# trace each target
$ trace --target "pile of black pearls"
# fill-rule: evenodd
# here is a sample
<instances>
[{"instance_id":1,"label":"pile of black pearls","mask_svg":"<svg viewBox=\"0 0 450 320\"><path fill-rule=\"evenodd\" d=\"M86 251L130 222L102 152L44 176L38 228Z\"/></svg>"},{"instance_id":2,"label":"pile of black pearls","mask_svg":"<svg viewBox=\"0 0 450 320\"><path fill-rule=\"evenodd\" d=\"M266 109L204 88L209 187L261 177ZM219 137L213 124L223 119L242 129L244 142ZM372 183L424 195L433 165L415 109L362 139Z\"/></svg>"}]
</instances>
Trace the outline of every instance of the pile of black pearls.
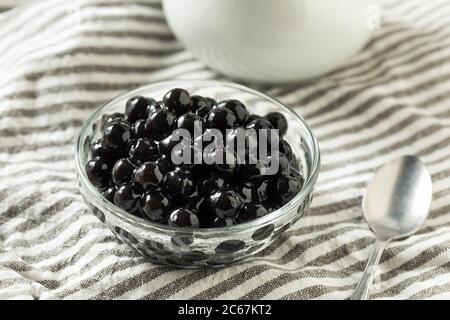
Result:
<instances>
[{"instance_id":1,"label":"pile of black pearls","mask_svg":"<svg viewBox=\"0 0 450 320\"><path fill-rule=\"evenodd\" d=\"M185 89L175 88L165 94L162 101L158 102L148 97L136 96L127 101L124 113L116 113L103 116L101 126L102 136L91 144L90 159L85 166L86 173L92 184L100 190L104 198L131 214L159 223L181 228L202 228L222 227L241 223L259 218L281 207L292 199L300 190L304 181L298 170L297 161L288 142L282 138L286 133L288 124L284 116L277 112L272 112L263 117L249 113L246 107L238 100L228 100L217 102L210 98L197 95L191 96ZM279 169L276 175L261 175L264 166L259 162L255 164L184 164L174 167L170 155L176 142L171 141L171 135L174 129L183 128L192 132L195 121L202 121L204 128L215 128L223 131L240 127L247 129L278 129L280 138L279 151L270 155L279 159Z\"/></svg>"}]
</instances>

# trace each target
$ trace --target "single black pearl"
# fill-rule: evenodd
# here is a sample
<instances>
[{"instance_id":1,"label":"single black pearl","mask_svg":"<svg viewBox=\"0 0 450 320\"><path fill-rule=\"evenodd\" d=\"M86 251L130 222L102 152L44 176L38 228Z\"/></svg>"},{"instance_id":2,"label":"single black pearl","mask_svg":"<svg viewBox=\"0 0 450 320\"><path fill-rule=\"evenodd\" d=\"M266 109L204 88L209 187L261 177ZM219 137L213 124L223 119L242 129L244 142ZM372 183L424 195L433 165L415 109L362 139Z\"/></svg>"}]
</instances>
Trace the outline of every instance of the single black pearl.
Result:
<instances>
[{"instance_id":1,"label":"single black pearl","mask_svg":"<svg viewBox=\"0 0 450 320\"><path fill-rule=\"evenodd\" d=\"M221 101L218 106L220 107L224 107L232 111L236 117L236 121L238 125L244 125L246 122L249 115L249 113L247 109L243 103L238 100L232 99L233 100L229 100Z\"/></svg>"},{"instance_id":2,"label":"single black pearl","mask_svg":"<svg viewBox=\"0 0 450 320\"><path fill-rule=\"evenodd\" d=\"M149 117L153 112L158 111L164 109L163 104L162 102L158 102L154 100L148 105L147 109L147 113Z\"/></svg>"},{"instance_id":3,"label":"single black pearl","mask_svg":"<svg viewBox=\"0 0 450 320\"><path fill-rule=\"evenodd\" d=\"M253 121L254 120L260 119L263 118L262 116L254 114L250 114L247 118L246 124L244 125L247 125Z\"/></svg>"},{"instance_id":4,"label":"single black pearl","mask_svg":"<svg viewBox=\"0 0 450 320\"><path fill-rule=\"evenodd\" d=\"M132 127L133 129L133 133L135 138L149 138L151 137L151 133L148 129L146 124L147 120L145 119L139 119L134 123Z\"/></svg>"},{"instance_id":5,"label":"single black pearl","mask_svg":"<svg viewBox=\"0 0 450 320\"><path fill-rule=\"evenodd\" d=\"M189 94L186 90L179 88L175 88L166 93L163 98L164 105L168 108L168 110L172 111L178 115L184 114L190 111L192 107L192 100Z\"/></svg>"},{"instance_id":6,"label":"single black pearl","mask_svg":"<svg viewBox=\"0 0 450 320\"><path fill-rule=\"evenodd\" d=\"M146 191L141 200L141 213L149 219L154 222L163 222L167 221L168 215L170 214L171 206L170 202L167 197L160 192L155 190Z\"/></svg>"},{"instance_id":7,"label":"single black pearl","mask_svg":"<svg viewBox=\"0 0 450 320\"><path fill-rule=\"evenodd\" d=\"M126 183L118 188L114 195L114 204L122 209L131 213L136 213L138 208L140 199L143 193L143 189L138 184L134 183Z\"/></svg>"},{"instance_id":8,"label":"single black pearl","mask_svg":"<svg viewBox=\"0 0 450 320\"><path fill-rule=\"evenodd\" d=\"M157 163L153 162L146 162L139 166L134 172L134 181L140 184L143 188L147 188L149 186L155 187L155 188L159 186L163 180L164 176L162 173L160 168Z\"/></svg>"},{"instance_id":9,"label":"single black pearl","mask_svg":"<svg viewBox=\"0 0 450 320\"><path fill-rule=\"evenodd\" d=\"M85 166L86 173L89 179L94 186L99 187L104 187L108 185L110 178L111 166L110 162L100 157L95 157L87 162Z\"/></svg>"},{"instance_id":10,"label":"single black pearl","mask_svg":"<svg viewBox=\"0 0 450 320\"><path fill-rule=\"evenodd\" d=\"M170 158L173 148L180 142L175 139L172 139L172 135L167 136L167 137L160 141L158 145L160 154Z\"/></svg>"},{"instance_id":11,"label":"single black pearl","mask_svg":"<svg viewBox=\"0 0 450 320\"><path fill-rule=\"evenodd\" d=\"M202 107L201 107L195 111L195 115L196 114L202 118L203 120L212 109L212 107L208 106L204 106Z\"/></svg>"},{"instance_id":12,"label":"single black pearl","mask_svg":"<svg viewBox=\"0 0 450 320\"><path fill-rule=\"evenodd\" d=\"M102 131L103 131L105 127L109 124L113 122L120 121L125 121L125 118L123 113L116 112L112 114L107 114L102 116L101 123L100 127Z\"/></svg>"},{"instance_id":13,"label":"single black pearl","mask_svg":"<svg viewBox=\"0 0 450 320\"><path fill-rule=\"evenodd\" d=\"M262 118L258 118L248 123L245 127L247 129L255 129L257 132L262 129L273 129L273 127L271 123L266 119Z\"/></svg>"},{"instance_id":14,"label":"single black pearl","mask_svg":"<svg viewBox=\"0 0 450 320\"><path fill-rule=\"evenodd\" d=\"M157 110L150 115L148 119L146 124L148 129L151 134L151 137L155 140L161 140L171 134L176 120L176 116L173 112L166 110Z\"/></svg>"},{"instance_id":15,"label":"single black pearl","mask_svg":"<svg viewBox=\"0 0 450 320\"><path fill-rule=\"evenodd\" d=\"M274 129L278 129L279 131L279 136L282 137L286 134L288 127L287 119L286 119L284 115L279 112L271 112L266 115L265 118L270 122Z\"/></svg>"},{"instance_id":16,"label":"single black pearl","mask_svg":"<svg viewBox=\"0 0 450 320\"><path fill-rule=\"evenodd\" d=\"M304 178L301 173L300 173L298 169L294 168L291 166L289 171L289 175L300 181L300 185L303 186L304 182Z\"/></svg>"},{"instance_id":17,"label":"single black pearl","mask_svg":"<svg viewBox=\"0 0 450 320\"><path fill-rule=\"evenodd\" d=\"M171 134L176 120L176 116L173 112L166 110L157 110L150 115L148 119L146 124L151 136L155 140L161 140Z\"/></svg>"},{"instance_id":18,"label":"single black pearl","mask_svg":"<svg viewBox=\"0 0 450 320\"><path fill-rule=\"evenodd\" d=\"M214 99L209 97L205 97L205 99L207 103L208 106L212 108L217 106L217 101Z\"/></svg>"},{"instance_id":19,"label":"single black pearl","mask_svg":"<svg viewBox=\"0 0 450 320\"><path fill-rule=\"evenodd\" d=\"M217 217L225 219L230 218L232 219L236 217L239 208L242 204L243 200L241 196L233 190L229 189L220 189L211 194L209 198L209 203L212 210Z\"/></svg>"},{"instance_id":20,"label":"single black pearl","mask_svg":"<svg viewBox=\"0 0 450 320\"><path fill-rule=\"evenodd\" d=\"M118 160L114 166L112 170L112 179L116 186L119 186L124 183L129 182L132 180L132 176L134 171L136 167L133 163L129 158L123 158L119 160Z\"/></svg>"},{"instance_id":21,"label":"single black pearl","mask_svg":"<svg viewBox=\"0 0 450 320\"><path fill-rule=\"evenodd\" d=\"M174 170L175 168L170 158L166 157L160 157L157 161L156 159L156 163L160 169L161 173L164 175L165 175L170 171Z\"/></svg>"},{"instance_id":22,"label":"single black pearl","mask_svg":"<svg viewBox=\"0 0 450 320\"><path fill-rule=\"evenodd\" d=\"M126 102L125 113L125 118L129 123L133 123L140 119L146 119L148 116L148 109L149 105L155 101L153 99L140 96L135 96L131 98Z\"/></svg>"},{"instance_id":23,"label":"single black pearl","mask_svg":"<svg viewBox=\"0 0 450 320\"><path fill-rule=\"evenodd\" d=\"M171 213L168 220L168 225L173 227L184 228L198 228L200 225L199 220L195 213L192 211L186 208L178 208Z\"/></svg>"},{"instance_id":24,"label":"single black pearl","mask_svg":"<svg viewBox=\"0 0 450 320\"><path fill-rule=\"evenodd\" d=\"M158 147L154 141L150 139L139 138L132 144L129 151L129 155L132 161L136 163L143 163L149 161L153 161L157 159L159 155Z\"/></svg>"},{"instance_id":25,"label":"single black pearl","mask_svg":"<svg viewBox=\"0 0 450 320\"><path fill-rule=\"evenodd\" d=\"M179 129L183 129L187 130L190 134L192 139L194 136L194 130L200 134L202 134L202 118L198 115L190 112L180 116L177 120L177 128Z\"/></svg>"},{"instance_id":26,"label":"single black pearl","mask_svg":"<svg viewBox=\"0 0 450 320\"><path fill-rule=\"evenodd\" d=\"M208 106L209 104L205 97L203 97L199 95L193 95L192 97L191 95L192 105L192 112L196 112L199 109L205 106Z\"/></svg>"},{"instance_id":27,"label":"single black pearl","mask_svg":"<svg viewBox=\"0 0 450 320\"><path fill-rule=\"evenodd\" d=\"M111 186L102 192L102 196L107 200L112 203L114 203L114 197L116 190L117 192L117 187L113 186Z\"/></svg>"},{"instance_id":28,"label":"single black pearl","mask_svg":"<svg viewBox=\"0 0 450 320\"><path fill-rule=\"evenodd\" d=\"M282 205L286 204L288 202L296 196L300 190L302 186L300 180L295 177L283 175L271 181L271 193L274 200Z\"/></svg>"},{"instance_id":29,"label":"single black pearl","mask_svg":"<svg viewBox=\"0 0 450 320\"><path fill-rule=\"evenodd\" d=\"M272 164L272 160L278 162L278 166L275 168L276 172L273 172L273 175L278 174L289 175L290 171L290 164L288 158L283 153L277 152L276 153L272 153L267 159L268 162L270 167L275 166L275 164Z\"/></svg>"},{"instance_id":30,"label":"single black pearl","mask_svg":"<svg viewBox=\"0 0 450 320\"><path fill-rule=\"evenodd\" d=\"M122 149L126 147L130 142L132 138L132 129L130 125L126 122L122 121L113 122L105 126L103 133L103 140L106 146L113 149Z\"/></svg>"},{"instance_id":31,"label":"single black pearl","mask_svg":"<svg viewBox=\"0 0 450 320\"><path fill-rule=\"evenodd\" d=\"M236 220L239 224L240 223L251 221L269 214L269 212L263 205L251 203L245 203L240 209L237 216Z\"/></svg>"},{"instance_id":32,"label":"single black pearl","mask_svg":"<svg viewBox=\"0 0 450 320\"><path fill-rule=\"evenodd\" d=\"M285 140L280 140L279 145L279 152L284 154L286 156L290 163L292 163L294 156L292 149L288 142Z\"/></svg>"},{"instance_id":33,"label":"single black pearl","mask_svg":"<svg viewBox=\"0 0 450 320\"><path fill-rule=\"evenodd\" d=\"M105 145L102 139L98 139L92 143L90 149L90 154L91 158L100 157L109 162L112 163L115 161L115 156L114 151L105 146Z\"/></svg>"},{"instance_id":34,"label":"single black pearl","mask_svg":"<svg viewBox=\"0 0 450 320\"><path fill-rule=\"evenodd\" d=\"M237 123L236 117L232 111L226 108L222 107L216 107L211 110L206 116L204 122L205 128L217 129L223 132L227 129L231 129L235 127Z\"/></svg>"},{"instance_id":35,"label":"single black pearl","mask_svg":"<svg viewBox=\"0 0 450 320\"><path fill-rule=\"evenodd\" d=\"M206 197L217 190L222 188L228 186L228 181L221 177L216 175L210 175L210 176L199 182L199 194Z\"/></svg>"},{"instance_id":36,"label":"single black pearl","mask_svg":"<svg viewBox=\"0 0 450 320\"><path fill-rule=\"evenodd\" d=\"M197 186L194 179L193 175L189 172L181 169L177 169L166 174L163 183L163 190L169 197L175 201L180 202L186 201L197 195Z\"/></svg>"}]
</instances>

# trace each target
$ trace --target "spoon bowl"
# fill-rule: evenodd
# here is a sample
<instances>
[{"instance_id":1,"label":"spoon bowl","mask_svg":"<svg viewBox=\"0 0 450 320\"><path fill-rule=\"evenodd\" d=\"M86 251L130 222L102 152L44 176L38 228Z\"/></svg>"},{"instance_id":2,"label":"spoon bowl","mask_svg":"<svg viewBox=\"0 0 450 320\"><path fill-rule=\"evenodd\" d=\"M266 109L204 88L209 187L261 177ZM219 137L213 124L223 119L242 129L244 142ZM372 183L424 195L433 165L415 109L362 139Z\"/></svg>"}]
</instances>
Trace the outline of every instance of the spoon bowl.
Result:
<instances>
[{"instance_id":1,"label":"spoon bowl","mask_svg":"<svg viewBox=\"0 0 450 320\"><path fill-rule=\"evenodd\" d=\"M403 156L392 161L383 166L377 173L369 185L363 201L363 208L364 216L367 222L376 235L378 239L387 241L406 237L414 233L419 229L426 219L431 204L432 194L432 184L430 176L425 166L417 157L411 156Z\"/></svg>"},{"instance_id":2,"label":"spoon bowl","mask_svg":"<svg viewBox=\"0 0 450 320\"><path fill-rule=\"evenodd\" d=\"M431 178L425 166L416 156L403 156L388 163L379 170L369 185L363 200L363 208L364 216L369 226L373 231L376 237L374 247L361 280L356 288L352 297L353 301L359 299L363 300L368 299L369 288L372 282L375 268L387 243L392 240L406 237L416 232L422 225L427 217L432 202L432 183Z\"/></svg>"}]
</instances>

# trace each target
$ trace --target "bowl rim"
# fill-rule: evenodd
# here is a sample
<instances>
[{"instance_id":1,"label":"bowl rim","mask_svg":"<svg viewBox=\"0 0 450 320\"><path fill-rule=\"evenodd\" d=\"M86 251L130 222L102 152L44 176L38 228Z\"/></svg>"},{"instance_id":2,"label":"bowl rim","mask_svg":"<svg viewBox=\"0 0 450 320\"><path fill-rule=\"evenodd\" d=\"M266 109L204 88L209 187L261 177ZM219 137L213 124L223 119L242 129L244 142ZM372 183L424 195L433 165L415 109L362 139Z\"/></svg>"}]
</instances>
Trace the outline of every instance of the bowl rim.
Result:
<instances>
[{"instance_id":1,"label":"bowl rim","mask_svg":"<svg viewBox=\"0 0 450 320\"><path fill-rule=\"evenodd\" d=\"M213 234L245 231L250 229L264 226L281 218L303 202L308 195L312 192L320 171L320 149L317 141L306 121L291 108L269 95L243 85L228 81L214 80L204 80L179 79L175 80L162 81L138 87L132 90L122 92L111 99L101 104L89 118L84 123L77 138L75 146L75 156L76 168L80 183L80 187L86 189L91 199L124 222L130 224L135 227L149 231L185 233L208 234ZM235 89L256 95L276 105L294 117L304 128L308 136L312 140L311 166L309 173L302 188L298 194L285 205L260 218L250 221L235 225L217 228L177 228L152 222L135 216L116 206L104 198L99 191L89 180L84 169L84 164L81 160L81 155L83 151L83 141L86 133L91 127L94 121L104 110L108 106L118 100L122 99L124 95L142 94L142 91L149 91L158 86L181 87L187 82L194 83L199 86L219 86Z\"/></svg>"}]
</instances>

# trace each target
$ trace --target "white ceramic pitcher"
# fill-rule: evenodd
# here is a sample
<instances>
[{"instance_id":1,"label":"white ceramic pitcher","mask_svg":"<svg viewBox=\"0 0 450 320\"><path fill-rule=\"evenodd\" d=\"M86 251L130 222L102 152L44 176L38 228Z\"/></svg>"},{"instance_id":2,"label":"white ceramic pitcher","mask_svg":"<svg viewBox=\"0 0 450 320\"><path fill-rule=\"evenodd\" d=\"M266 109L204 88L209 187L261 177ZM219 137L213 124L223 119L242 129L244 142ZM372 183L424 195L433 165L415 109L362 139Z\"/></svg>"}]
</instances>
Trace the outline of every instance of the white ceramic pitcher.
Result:
<instances>
[{"instance_id":1,"label":"white ceramic pitcher","mask_svg":"<svg viewBox=\"0 0 450 320\"><path fill-rule=\"evenodd\" d=\"M180 41L199 59L212 68L232 78L269 83L288 82L313 77L332 70L360 49L366 41L370 33L369 19L371 0L163 0L164 11L170 26Z\"/></svg>"}]
</instances>

